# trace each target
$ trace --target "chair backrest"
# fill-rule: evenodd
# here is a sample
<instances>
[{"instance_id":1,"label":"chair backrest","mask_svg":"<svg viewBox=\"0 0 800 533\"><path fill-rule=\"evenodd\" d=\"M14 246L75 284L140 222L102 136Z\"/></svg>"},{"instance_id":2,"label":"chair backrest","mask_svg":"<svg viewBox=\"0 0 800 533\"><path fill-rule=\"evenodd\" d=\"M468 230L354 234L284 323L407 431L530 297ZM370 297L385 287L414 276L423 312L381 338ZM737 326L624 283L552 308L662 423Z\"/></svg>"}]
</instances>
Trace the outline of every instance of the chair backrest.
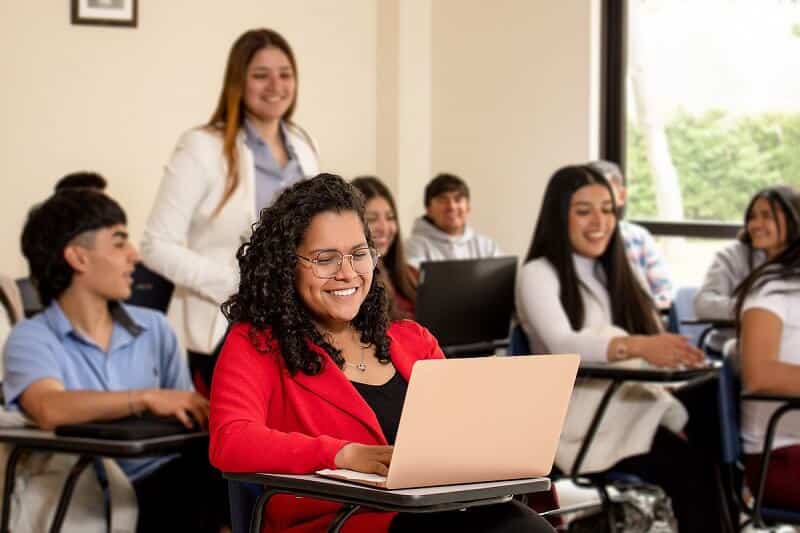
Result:
<instances>
[{"instance_id":1,"label":"chair backrest","mask_svg":"<svg viewBox=\"0 0 800 533\"><path fill-rule=\"evenodd\" d=\"M29 277L25 277L23 278L18 278L16 281L22 301L24 314L28 318L34 315L43 309L43 307L37 291Z\"/></svg>"},{"instance_id":2,"label":"chair backrest","mask_svg":"<svg viewBox=\"0 0 800 533\"><path fill-rule=\"evenodd\" d=\"M675 294L670 312L669 322L672 326L670 329L687 337L692 344L696 345L701 335L706 327L705 325L682 325L681 321L694 319L695 317L693 300L698 288L693 286L679 287Z\"/></svg>"},{"instance_id":3,"label":"chair backrest","mask_svg":"<svg viewBox=\"0 0 800 533\"><path fill-rule=\"evenodd\" d=\"M517 324L512 328L510 338L509 346L507 351L508 355L526 355L531 354L529 341L521 325Z\"/></svg>"},{"instance_id":4,"label":"chair backrest","mask_svg":"<svg viewBox=\"0 0 800 533\"><path fill-rule=\"evenodd\" d=\"M252 513L259 497L264 492L264 487L257 484L228 480L229 501L232 533L249 533Z\"/></svg>"},{"instance_id":5,"label":"chair backrest","mask_svg":"<svg viewBox=\"0 0 800 533\"><path fill-rule=\"evenodd\" d=\"M174 288L174 284L168 280L145 266L141 263L137 263L132 276L133 278L132 292L130 298L125 302L130 304L157 310L166 313Z\"/></svg>"},{"instance_id":6,"label":"chair backrest","mask_svg":"<svg viewBox=\"0 0 800 533\"><path fill-rule=\"evenodd\" d=\"M718 375L718 401L720 416L722 460L724 464L733 465L739 460L742 450L740 436L740 402L741 382L732 357L724 358L723 365Z\"/></svg>"}]
</instances>

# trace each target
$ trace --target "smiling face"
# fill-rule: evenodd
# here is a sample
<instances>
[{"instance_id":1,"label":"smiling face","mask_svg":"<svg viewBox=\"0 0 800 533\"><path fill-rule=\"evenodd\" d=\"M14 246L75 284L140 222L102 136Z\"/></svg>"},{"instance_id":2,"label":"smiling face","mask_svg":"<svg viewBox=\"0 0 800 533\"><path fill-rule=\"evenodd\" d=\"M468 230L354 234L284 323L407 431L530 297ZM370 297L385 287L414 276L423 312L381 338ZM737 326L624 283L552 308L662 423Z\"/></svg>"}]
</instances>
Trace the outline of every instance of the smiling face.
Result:
<instances>
[{"instance_id":1,"label":"smiling face","mask_svg":"<svg viewBox=\"0 0 800 533\"><path fill-rule=\"evenodd\" d=\"M766 251L768 259L775 257L786 247L786 220L783 211L779 206L775 206L773 214L773 207L766 198L761 197L755 201L747 217L747 231L750 237L753 248Z\"/></svg>"},{"instance_id":2,"label":"smiling face","mask_svg":"<svg viewBox=\"0 0 800 533\"><path fill-rule=\"evenodd\" d=\"M334 278L322 279L315 275L313 265L307 261L298 258L295 274L295 288L301 300L311 314L313 319L317 324L330 331L335 331L348 323L355 318L371 287L374 270L360 274L354 270L350 259L344 259L340 269ZM337 251L344 255L351 254L368 246L363 226L357 214L352 211L338 212L323 212L313 217L296 252L298 256L314 259L320 252Z\"/></svg>"},{"instance_id":3,"label":"smiling face","mask_svg":"<svg viewBox=\"0 0 800 533\"><path fill-rule=\"evenodd\" d=\"M139 258L136 248L128 238L128 233L125 225L120 224L79 235L65 248L65 257L74 270L73 283L105 300L127 300L131 295L132 275L135 265Z\"/></svg>"},{"instance_id":4,"label":"smiling face","mask_svg":"<svg viewBox=\"0 0 800 533\"><path fill-rule=\"evenodd\" d=\"M386 256L394 241L398 231L396 215L389 202L384 198L380 196L375 196L366 203L365 208L365 216L375 246L382 257Z\"/></svg>"},{"instance_id":5,"label":"smiling face","mask_svg":"<svg viewBox=\"0 0 800 533\"><path fill-rule=\"evenodd\" d=\"M571 245L575 253L590 258L597 258L604 253L608 245L616 225L616 219L611 195L607 187L601 184L589 184L578 189L571 197L568 215L568 232Z\"/></svg>"},{"instance_id":6,"label":"smiling face","mask_svg":"<svg viewBox=\"0 0 800 533\"><path fill-rule=\"evenodd\" d=\"M426 208L426 214L440 230L450 235L461 235L464 231L466 224L467 217L470 211L469 198L460 191L452 191L448 192L444 192L432 198Z\"/></svg>"},{"instance_id":7,"label":"smiling face","mask_svg":"<svg viewBox=\"0 0 800 533\"><path fill-rule=\"evenodd\" d=\"M295 100L296 81L295 74L288 56L281 50L275 47L266 47L256 53L247 68L243 99L246 110L248 116L262 122L269 122L281 119Z\"/></svg>"}]
</instances>

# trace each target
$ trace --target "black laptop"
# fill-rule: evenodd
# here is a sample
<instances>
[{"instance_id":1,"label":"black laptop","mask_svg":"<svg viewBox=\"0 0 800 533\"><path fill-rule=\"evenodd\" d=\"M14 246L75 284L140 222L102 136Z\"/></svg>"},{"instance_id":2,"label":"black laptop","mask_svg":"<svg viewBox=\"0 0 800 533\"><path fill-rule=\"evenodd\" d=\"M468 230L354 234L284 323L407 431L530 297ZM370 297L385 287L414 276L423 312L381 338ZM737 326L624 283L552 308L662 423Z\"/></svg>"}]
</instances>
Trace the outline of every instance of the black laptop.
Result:
<instances>
[{"instance_id":1,"label":"black laptop","mask_svg":"<svg viewBox=\"0 0 800 533\"><path fill-rule=\"evenodd\" d=\"M56 435L67 437L76 437L115 440L136 440L174 435L196 431L200 429L199 427L190 429L185 426L175 417L160 417L149 415L139 417L128 417L117 420L82 423L57 426L54 431Z\"/></svg>"},{"instance_id":2,"label":"black laptop","mask_svg":"<svg viewBox=\"0 0 800 533\"><path fill-rule=\"evenodd\" d=\"M514 289L517 267L517 258L513 256L492 258L425 262L421 264L415 312L415 319L430 330L443 348L479 344L491 345L492 341L507 339L509 335L510 323L514 305ZM489 354L484 347L482 355Z\"/></svg>"}]
</instances>

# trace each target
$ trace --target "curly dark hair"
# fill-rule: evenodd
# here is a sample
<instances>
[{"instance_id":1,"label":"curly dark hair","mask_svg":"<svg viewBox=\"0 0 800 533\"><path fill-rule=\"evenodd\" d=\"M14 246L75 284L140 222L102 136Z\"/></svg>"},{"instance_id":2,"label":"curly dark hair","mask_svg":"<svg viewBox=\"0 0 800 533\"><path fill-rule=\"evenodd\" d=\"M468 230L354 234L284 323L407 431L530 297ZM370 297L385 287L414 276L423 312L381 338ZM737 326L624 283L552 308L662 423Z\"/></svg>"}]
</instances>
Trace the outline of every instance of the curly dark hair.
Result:
<instances>
[{"instance_id":1,"label":"curly dark hair","mask_svg":"<svg viewBox=\"0 0 800 533\"><path fill-rule=\"evenodd\" d=\"M295 289L296 252L314 216L326 212L355 212L360 220L369 245L374 246L365 218L363 197L357 189L336 175L322 173L311 179L297 183L282 193L273 205L262 210L249 240L240 247L237 254L240 270L239 291L222 304L222 312L231 323L241 322L250 324L249 335L251 344L260 352L267 352L270 344L277 342L287 368L293 376L299 371L307 375L315 375L322 370L324 359L309 346L308 339L324 350L341 369L344 365L344 357L314 326L310 313ZM389 324L387 299L384 288L377 276L373 276L372 286L351 325L359 332L361 342L375 345L377 359L384 364L389 362L389 339L386 334ZM265 330L271 328L266 337Z\"/></svg>"},{"instance_id":2,"label":"curly dark hair","mask_svg":"<svg viewBox=\"0 0 800 533\"><path fill-rule=\"evenodd\" d=\"M33 207L30 211L21 236L22 251L28 262L31 280L38 292L42 303L47 305L62 294L71 284L74 271L64 258L64 249L74 238L85 233L120 224L126 224L126 214L117 202L100 191L89 188L67 188L57 192L42 203Z\"/></svg>"}]
</instances>

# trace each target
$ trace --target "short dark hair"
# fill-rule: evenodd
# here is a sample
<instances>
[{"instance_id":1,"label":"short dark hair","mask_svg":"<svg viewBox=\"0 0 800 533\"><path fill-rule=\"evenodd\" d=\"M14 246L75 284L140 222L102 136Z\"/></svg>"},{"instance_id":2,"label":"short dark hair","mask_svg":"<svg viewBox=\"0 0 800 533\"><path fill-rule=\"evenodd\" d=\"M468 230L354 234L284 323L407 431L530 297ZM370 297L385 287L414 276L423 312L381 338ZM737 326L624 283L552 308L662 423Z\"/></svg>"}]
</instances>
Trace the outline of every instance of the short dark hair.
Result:
<instances>
[{"instance_id":1,"label":"short dark hair","mask_svg":"<svg viewBox=\"0 0 800 533\"><path fill-rule=\"evenodd\" d=\"M61 178L55 185L55 192L59 192L66 189L85 188L95 189L99 191L105 191L107 184L107 180L101 175L95 172L87 171L80 171L68 174Z\"/></svg>"},{"instance_id":2,"label":"short dark hair","mask_svg":"<svg viewBox=\"0 0 800 533\"><path fill-rule=\"evenodd\" d=\"M126 224L126 215L118 203L100 191L89 188L68 188L55 193L42 203L33 207L29 213L21 237L22 251L28 262L31 280L38 291L42 304L47 305L54 299L58 298L71 284L74 271L64 258L64 249L74 238L84 233L120 224Z\"/></svg>"},{"instance_id":3,"label":"short dark hair","mask_svg":"<svg viewBox=\"0 0 800 533\"><path fill-rule=\"evenodd\" d=\"M458 192L468 199L470 198L470 193L467 184L459 177L453 174L445 173L439 173L429 182L425 188L424 199L425 207L428 207L433 198L442 194L452 192Z\"/></svg>"}]
</instances>

